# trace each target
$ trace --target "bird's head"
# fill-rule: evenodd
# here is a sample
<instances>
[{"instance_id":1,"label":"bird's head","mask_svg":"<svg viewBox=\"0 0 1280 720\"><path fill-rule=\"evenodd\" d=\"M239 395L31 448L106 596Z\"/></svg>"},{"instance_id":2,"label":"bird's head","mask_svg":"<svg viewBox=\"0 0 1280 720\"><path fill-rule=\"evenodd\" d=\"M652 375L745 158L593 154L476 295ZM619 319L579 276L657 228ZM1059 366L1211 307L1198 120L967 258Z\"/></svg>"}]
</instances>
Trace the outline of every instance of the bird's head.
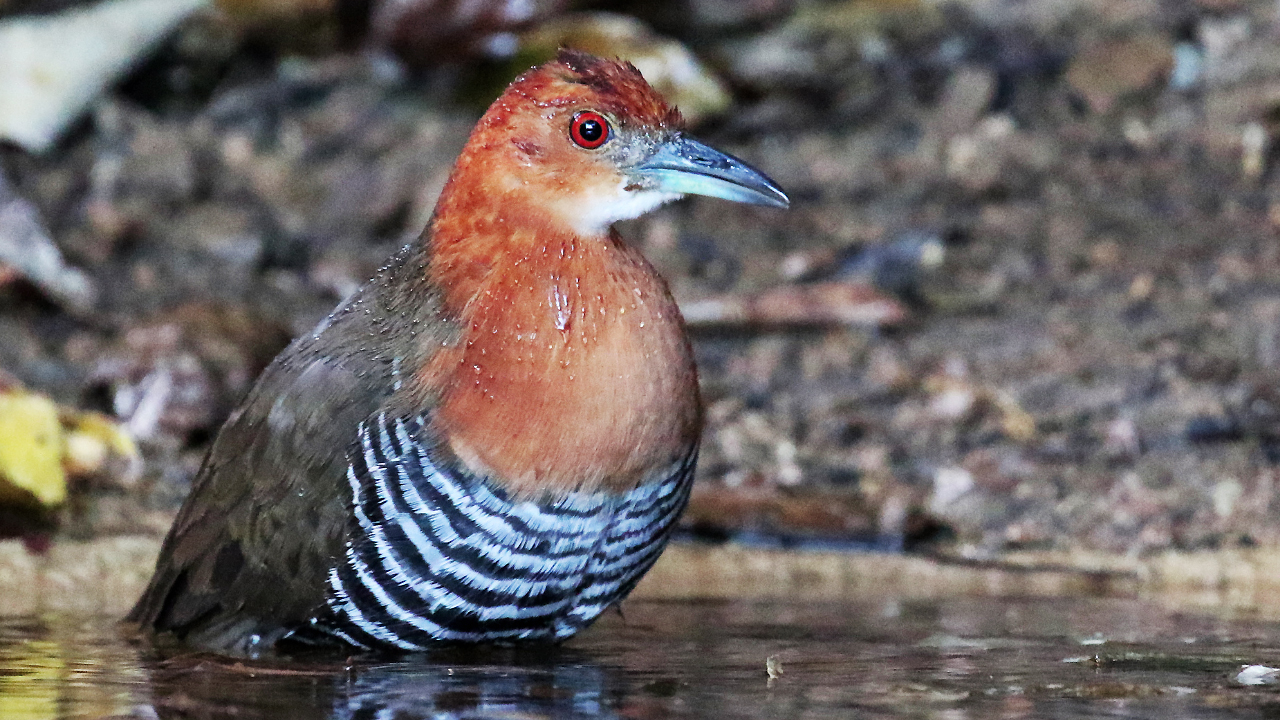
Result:
<instances>
[{"instance_id":1,"label":"bird's head","mask_svg":"<svg viewBox=\"0 0 1280 720\"><path fill-rule=\"evenodd\" d=\"M491 107L478 124L460 158L451 185L463 185L484 198L469 198L467 211L474 214L480 207L505 208L507 213L539 218L553 226L587 236L600 235L616 221L636 217L666 202L691 193L753 204L786 208L790 200L773 181L744 162L685 136L680 112L667 104L630 63L602 59L566 48L557 58L520 76Z\"/></svg>"}]
</instances>

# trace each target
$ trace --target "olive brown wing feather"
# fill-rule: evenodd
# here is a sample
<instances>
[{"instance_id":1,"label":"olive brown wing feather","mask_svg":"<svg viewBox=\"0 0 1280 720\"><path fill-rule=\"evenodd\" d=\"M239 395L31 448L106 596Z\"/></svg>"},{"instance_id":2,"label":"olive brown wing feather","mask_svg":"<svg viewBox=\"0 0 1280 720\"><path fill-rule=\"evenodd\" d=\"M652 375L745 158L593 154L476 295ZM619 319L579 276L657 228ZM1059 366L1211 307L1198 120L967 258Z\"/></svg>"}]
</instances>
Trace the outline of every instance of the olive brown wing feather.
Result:
<instances>
[{"instance_id":1,"label":"olive brown wing feather","mask_svg":"<svg viewBox=\"0 0 1280 720\"><path fill-rule=\"evenodd\" d=\"M399 386L399 367L423 367L423 348L438 348L449 329L442 321L437 294L423 283L425 255L407 245L366 285L331 313L315 330L295 341L269 366L242 405L222 428L163 546L151 584L129 617L144 627L176 634L194 645L225 652L249 652L287 633L289 626L306 620L324 604L325 576L343 550L352 516L347 480L348 453L360 423L386 405Z\"/></svg>"},{"instance_id":2,"label":"olive brown wing feather","mask_svg":"<svg viewBox=\"0 0 1280 720\"><path fill-rule=\"evenodd\" d=\"M158 631L172 632L196 645L226 652L250 652L253 638L268 644L290 624L302 621L323 604L324 578L334 556L341 553L350 512L344 479L352 433L382 399L366 392L359 373L337 361L308 352L304 342L273 363L240 410L223 427L194 484L193 489L166 540L151 584L129 619Z\"/></svg>"}]
</instances>

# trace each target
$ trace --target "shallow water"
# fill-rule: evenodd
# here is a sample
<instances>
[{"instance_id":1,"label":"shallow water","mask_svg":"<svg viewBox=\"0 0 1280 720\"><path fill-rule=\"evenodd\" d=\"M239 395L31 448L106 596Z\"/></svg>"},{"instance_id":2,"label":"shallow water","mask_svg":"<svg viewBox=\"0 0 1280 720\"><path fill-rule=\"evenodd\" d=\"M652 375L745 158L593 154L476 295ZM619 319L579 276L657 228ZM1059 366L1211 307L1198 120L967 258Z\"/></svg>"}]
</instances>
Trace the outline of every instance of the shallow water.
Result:
<instances>
[{"instance_id":1,"label":"shallow water","mask_svg":"<svg viewBox=\"0 0 1280 720\"><path fill-rule=\"evenodd\" d=\"M1280 713L1280 686L1242 686L1233 679L1241 664L1280 664L1280 625L1180 615L1131 599L903 601L888 599L844 604L629 602L624 617L611 616L563 648L515 653L499 650L459 652L393 662L239 662L198 655L159 657L154 650L131 643L110 619L33 618L0 620L0 719L14 720L119 716L205 718L728 718L1060 718L1103 717L1218 718ZM773 655L784 674L770 681L765 660Z\"/></svg>"}]
</instances>

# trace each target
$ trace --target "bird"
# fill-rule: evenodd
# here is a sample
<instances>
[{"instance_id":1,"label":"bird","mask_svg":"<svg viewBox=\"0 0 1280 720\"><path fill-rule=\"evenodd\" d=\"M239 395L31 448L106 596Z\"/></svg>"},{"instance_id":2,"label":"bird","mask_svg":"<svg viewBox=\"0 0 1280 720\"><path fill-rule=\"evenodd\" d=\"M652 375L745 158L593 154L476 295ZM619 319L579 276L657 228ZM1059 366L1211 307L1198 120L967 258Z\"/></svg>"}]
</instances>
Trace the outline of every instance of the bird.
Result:
<instances>
[{"instance_id":1,"label":"bird","mask_svg":"<svg viewBox=\"0 0 1280 720\"><path fill-rule=\"evenodd\" d=\"M786 209L788 195L762 172L687 135L681 115L629 63L562 48L553 59L518 76L482 115L461 151L424 230L308 333L296 338L265 370L219 431L162 546L151 581L127 619L144 632L215 653L252 657L301 648L337 648L357 652L414 653L452 644L558 643L573 636L626 596L658 557L689 497L700 440L702 411L694 357L677 304L659 273L612 226L689 194Z\"/></svg>"}]
</instances>

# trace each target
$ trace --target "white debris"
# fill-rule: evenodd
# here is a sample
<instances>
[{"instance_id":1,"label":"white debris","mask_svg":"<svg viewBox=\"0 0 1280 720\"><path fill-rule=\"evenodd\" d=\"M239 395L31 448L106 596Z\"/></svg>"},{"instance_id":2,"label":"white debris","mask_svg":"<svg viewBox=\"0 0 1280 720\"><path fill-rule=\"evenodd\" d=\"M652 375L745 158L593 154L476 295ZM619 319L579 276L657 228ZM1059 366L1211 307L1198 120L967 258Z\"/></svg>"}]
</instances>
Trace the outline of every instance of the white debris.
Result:
<instances>
[{"instance_id":1,"label":"white debris","mask_svg":"<svg viewBox=\"0 0 1280 720\"><path fill-rule=\"evenodd\" d=\"M83 273L65 263L60 251L43 226L36 208L14 191L0 172L0 267L10 268L39 288L52 299L73 310L83 311L91 308L97 293L89 278ZM0 91L0 105L5 101Z\"/></svg>"},{"instance_id":2,"label":"white debris","mask_svg":"<svg viewBox=\"0 0 1280 720\"><path fill-rule=\"evenodd\" d=\"M1280 675L1280 668L1275 668L1262 665L1247 665L1242 667L1234 679L1240 684L1250 686L1276 684L1280 679L1276 676Z\"/></svg>"},{"instance_id":3,"label":"white debris","mask_svg":"<svg viewBox=\"0 0 1280 720\"><path fill-rule=\"evenodd\" d=\"M209 0L107 0L92 6L51 15L19 16L0 22L0 138L8 139L35 153L50 148L64 129L84 112L103 90L139 62L184 19L209 4Z\"/></svg>"},{"instance_id":4,"label":"white debris","mask_svg":"<svg viewBox=\"0 0 1280 720\"><path fill-rule=\"evenodd\" d=\"M930 503L930 508L936 512L940 512L971 490L975 485L972 473L960 467L945 467L939 469L935 472L933 493Z\"/></svg>"}]
</instances>

